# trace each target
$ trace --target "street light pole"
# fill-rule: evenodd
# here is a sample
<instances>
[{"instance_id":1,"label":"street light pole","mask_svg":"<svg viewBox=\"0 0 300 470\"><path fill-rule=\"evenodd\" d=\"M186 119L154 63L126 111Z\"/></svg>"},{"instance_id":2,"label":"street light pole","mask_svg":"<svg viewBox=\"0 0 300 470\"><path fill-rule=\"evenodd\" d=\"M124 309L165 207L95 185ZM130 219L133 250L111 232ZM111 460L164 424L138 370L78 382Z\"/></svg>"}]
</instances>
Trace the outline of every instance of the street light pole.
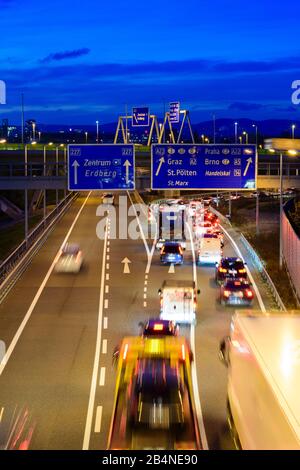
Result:
<instances>
[{"instance_id":1,"label":"street light pole","mask_svg":"<svg viewBox=\"0 0 300 470\"><path fill-rule=\"evenodd\" d=\"M283 236L282 225L283 205L283 154L281 151L280 156L280 223L279 244L279 266L281 270L283 266Z\"/></svg>"},{"instance_id":2,"label":"street light pole","mask_svg":"<svg viewBox=\"0 0 300 470\"><path fill-rule=\"evenodd\" d=\"M24 208L25 228L25 241L27 247L28 241L28 189L26 188L24 192ZM28 152L27 145L26 143L25 145L25 156L24 154L25 159L24 176L27 177L28 175L28 155L27 150ZM26 180L25 183L26 185Z\"/></svg>"},{"instance_id":3,"label":"street light pole","mask_svg":"<svg viewBox=\"0 0 300 470\"><path fill-rule=\"evenodd\" d=\"M238 127L238 123L236 122L234 123L235 127L235 142L237 145L238 141L238 132L237 132L238 130L237 125Z\"/></svg>"},{"instance_id":4,"label":"street light pole","mask_svg":"<svg viewBox=\"0 0 300 470\"><path fill-rule=\"evenodd\" d=\"M97 119L96 124L96 130L97 128L96 135L96 142L99 143L99 122Z\"/></svg>"},{"instance_id":5,"label":"street light pole","mask_svg":"<svg viewBox=\"0 0 300 470\"><path fill-rule=\"evenodd\" d=\"M295 137L295 127L296 127L294 123L292 126L292 137L293 141Z\"/></svg>"},{"instance_id":6,"label":"street light pole","mask_svg":"<svg viewBox=\"0 0 300 470\"><path fill-rule=\"evenodd\" d=\"M251 126L255 128L256 136L256 147L258 144L258 126L254 124Z\"/></svg>"}]
</instances>

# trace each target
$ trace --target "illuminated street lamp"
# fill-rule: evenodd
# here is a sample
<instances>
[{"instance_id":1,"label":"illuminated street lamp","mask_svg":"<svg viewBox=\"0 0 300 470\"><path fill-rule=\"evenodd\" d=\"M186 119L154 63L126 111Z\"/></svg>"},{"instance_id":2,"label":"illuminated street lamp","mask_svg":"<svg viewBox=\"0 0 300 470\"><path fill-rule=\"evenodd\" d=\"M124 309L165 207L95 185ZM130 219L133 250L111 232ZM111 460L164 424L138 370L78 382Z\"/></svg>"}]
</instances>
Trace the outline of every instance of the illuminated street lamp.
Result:
<instances>
[{"instance_id":1,"label":"illuminated street lamp","mask_svg":"<svg viewBox=\"0 0 300 470\"><path fill-rule=\"evenodd\" d=\"M201 135L202 141L203 144L205 141L205 135L203 134Z\"/></svg>"},{"instance_id":2,"label":"illuminated street lamp","mask_svg":"<svg viewBox=\"0 0 300 470\"><path fill-rule=\"evenodd\" d=\"M234 123L235 127L235 142L237 145L238 141L238 137L237 133L238 129L238 122L236 122Z\"/></svg>"},{"instance_id":3,"label":"illuminated street lamp","mask_svg":"<svg viewBox=\"0 0 300 470\"><path fill-rule=\"evenodd\" d=\"M208 137L205 138L205 143L208 143L209 145L210 142Z\"/></svg>"},{"instance_id":4,"label":"illuminated street lamp","mask_svg":"<svg viewBox=\"0 0 300 470\"><path fill-rule=\"evenodd\" d=\"M33 120L32 125L33 133L33 137L32 135L34 142L35 140L35 134L36 128L36 124Z\"/></svg>"},{"instance_id":5,"label":"illuminated street lamp","mask_svg":"<svg viewBox=\"0 0 300 470\"><path fill-rule=\"evenodd\" d=\"M255 128L256 136L256 145L258 145L258 126L254 124L253 123L252 127Z\"/></svg>"},{"instance_id":6,"label":"illuminated street lamp","mask_svg":"<svg viewBox=\"0 0 300 470\"><path fill-rule=\"evenodd\" d=\"M296 126L294 123L292 126L292 139L296 138L295 137L295 130Z\"/></svg>"},{"instance_id":7,"label":"illuminated street lamp","mask_svg":"<svg viewBox=\"0 0 300 470\"><path fill-rule=\"evenodd\" d=\"M88 132L85 132L85 140L87 144L88 136Z\"/></svg>"},{"instance_id":8,"label":"illuminated street lamp","mask_svg":"<svg viewBox=\"0 0 300 470\"><path fill-rule=\"evenodd\" d=\"M99 122L97 119L96 124L96 142L99 143Z\"/></svg>"},{"instance_id":9,"label":"illuminated street lamp","mask_svg":"<svg viewBox=\"0 0 300 470\"><path fill-rule=\"evenodd\" d=\"M239 136L238 139L239 139L239 143L242 144L242 136Z\"/></svg>"},{"instance_id":10,"label":"illuminated street lamp","mask_svg":"<svg viewBox=\"0 0 300 470\"><path fill-rule=\"evenodd\" d=\"M245 143L248 144L248 133L245 131L243 131L243 135L245 135Z\"/></svg>"},{"instance_id":11,"label":"illuminated street lamp","mask_svg":"<svg viewBox=\"0 0 300 470\"><path fill-rule=\"evenodd\" d=\"M41 140L41 131L38 131L39 139L39 143Z\"/></svg>"}]
</instances>

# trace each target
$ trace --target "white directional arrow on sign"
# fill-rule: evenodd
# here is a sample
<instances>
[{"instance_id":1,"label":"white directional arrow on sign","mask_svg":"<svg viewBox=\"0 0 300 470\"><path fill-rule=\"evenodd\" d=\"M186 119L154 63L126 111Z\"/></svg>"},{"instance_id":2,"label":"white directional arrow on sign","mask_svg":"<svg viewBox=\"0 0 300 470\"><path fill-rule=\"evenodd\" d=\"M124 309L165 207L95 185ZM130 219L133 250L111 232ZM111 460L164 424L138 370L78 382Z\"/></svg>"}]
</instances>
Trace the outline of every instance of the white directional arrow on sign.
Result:
<instances>
[{"instance_id":1,"label":"white directional arrow on sign","mask_svg":"<svg viewBox=\"0 0 300 470\"><path fill-rule=\"evenodd\" d=\"M126 257L120 262L124 264L124 268L123 272L124 274L128 274L130 273L129 264L132 262Z\"/></svg>"},{"instance_id":2,"label":"white directional arrow on sign","mask_svg":"<svg viewBox=\"0 0 300 470\"><path fill-rule=\"evenodd\" d=\"M129 167L133 165L128 161L130 160L126 160L123 165L124 166L126 167L126 184L130 183L129 182Z\"/></svg>"},{"instance_id":3,"label":"white directional arrow on sign","mask_svg":"<svg viewBox=\"0 0 300 470\"><path fill-rule=\"evenodd\" d=\"M161 157L159 161L159 164L156 172L156 176L158 176L162 165L165 161L164 157Z\"/></svg>"},{"instance_id":4,"label":"white directional arrow on sign","mask_svg":"<svg viewBox=\"0 0 300 470\"><path fill-rule=\"evenodd\" d=\"M249 168L250 164L254 162L253 161L251 157L247 159L247 163L243 176L246 176Z\"/></svg>"},{"instance_id":5,"label":"white directional arrow on sign","mask_svg":"<svg viewBox=\"0 0 300 470\"><path fill-rule=\"evenodd\" d=\"M80 166L78 162L77 161L76 159L72 164L72 166L74 169L74 184L76 185L78 184L77 173L78 167Z\"/></svg>"}]
</instances>

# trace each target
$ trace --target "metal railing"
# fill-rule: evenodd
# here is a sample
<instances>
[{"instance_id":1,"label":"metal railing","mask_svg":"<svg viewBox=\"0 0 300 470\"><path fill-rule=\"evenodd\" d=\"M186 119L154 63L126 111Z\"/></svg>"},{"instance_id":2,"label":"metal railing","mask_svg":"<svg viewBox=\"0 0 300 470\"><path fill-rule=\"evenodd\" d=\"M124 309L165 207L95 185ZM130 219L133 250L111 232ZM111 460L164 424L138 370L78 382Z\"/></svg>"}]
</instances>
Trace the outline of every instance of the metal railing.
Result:
<instances>
[{"instance_id":1,"label":"metal railing","mask_svg":"<svg viewBox=\"0 0 300 470\"><path fill-rule=\"evenodd\" d=\"M249 255L252 260L254 265L264 281L266 282L269 289L276 303L280 310L285 311L287 310L270 276L265 267L265 263L258 255L255 250L242 233L240 233L240 240L247 251ZM212 212L213 212L218 216L220 220L231 225L230 221L228 219L215 209L211 207Z\"/></svg>"},{"instance_id":2,"label":"metal railing","mask_svg":"<svg viewBox=\"0 0 300 470\"><path fill-rule=\"evenodd\" d=\"M263 279L267 283L269 290L270 290L275 301L280 310L285 311L287 310L274 284L264 265L265 264L258 255L252 246L244 236L243 234L240 234L240 239L247 251L253 262Z\"/></svg>"},{"instance_id":3,"label":"metal railing","mask_svg":"<svg viewBox=\"0 0 300 470\"><path fill-rule=\"evenodd\" d=\"M29 233L27 241L23 240L18 246L0 265L0 300L1 302L7 293L27 267L34 255L42 245L48 235L55 224L70 206L73 201L77 198L78 193L69 193L33 230Z\"/></svg>"}]
</instances>

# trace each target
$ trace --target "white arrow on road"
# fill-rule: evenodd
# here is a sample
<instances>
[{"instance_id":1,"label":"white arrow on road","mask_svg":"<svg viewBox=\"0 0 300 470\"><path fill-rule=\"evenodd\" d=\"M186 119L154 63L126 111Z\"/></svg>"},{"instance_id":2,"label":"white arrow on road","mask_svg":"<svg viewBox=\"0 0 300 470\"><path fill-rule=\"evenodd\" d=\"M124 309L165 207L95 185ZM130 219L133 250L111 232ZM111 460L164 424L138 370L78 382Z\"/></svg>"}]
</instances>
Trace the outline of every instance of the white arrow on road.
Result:
<instances>
[{"instance_id":1,"label":"white arrow on road","mask_svg":"<svg viewBox=\"0 0 300 470\"><path fill-rule=\"evenodd\" d=\"M126 160L123 165L124 166L126 167L126 184L130 183L129 182L129 167L133 165L128 161L130 160Z\"/></svg>"},{"instance_id":2,"label":"white arrow on road","mask_svg":"<svg viewBox=\"0 0 300 470\"><path fill-rule=\"evenodd\" d=\"M124 268L123 272L124 274L128 274L130 273L129 264L132 262L126 257L120 262L124 264Z\"/></svg>"},{"instance_id":3,"label":"white arrow on road","mask_svg":"<svg viewBox=\"0 0 300 470\"><path fill-rule=\"evenodd\" d=\"M250 164L254 162L253 161L251 157L247 159L247 163L243 176L246 176L247 173L249 168Z\"/></svg>"},{"instance_id":4,"label":"white arrow on road","mask_svg":"<svg viewBox=\"0 0 300 470\"><path fill-rule=\"evenodd\" d=\"M156 172L156 176L158 176L162 165L165 161L164 157L161 157L159 161L159 164Z\"/></svg>"},{"instance_id":5,"label":"white arrow on road","mask_svg":"<svg viewBox=\"0 0 300 470\"><path fill-rule=\"evenodd\" d=\"M74 167L74 184L77 185L78 183L77 174L77 170L80 165L79 164L77 161L78 160L74 160L73 164L72 162L72 167Z\"/></svg>"},{"instance_id":6,"label":"white arrow on road","mask_svg":"<svg viewBox=\"0 0 300 470\"><path fill-rule=\"evenodd\" d=\"M175 269L174 264L171 264L169 269L168 272L169 273L171 274L175 273Z\"/></svg>"}]
</instances>

